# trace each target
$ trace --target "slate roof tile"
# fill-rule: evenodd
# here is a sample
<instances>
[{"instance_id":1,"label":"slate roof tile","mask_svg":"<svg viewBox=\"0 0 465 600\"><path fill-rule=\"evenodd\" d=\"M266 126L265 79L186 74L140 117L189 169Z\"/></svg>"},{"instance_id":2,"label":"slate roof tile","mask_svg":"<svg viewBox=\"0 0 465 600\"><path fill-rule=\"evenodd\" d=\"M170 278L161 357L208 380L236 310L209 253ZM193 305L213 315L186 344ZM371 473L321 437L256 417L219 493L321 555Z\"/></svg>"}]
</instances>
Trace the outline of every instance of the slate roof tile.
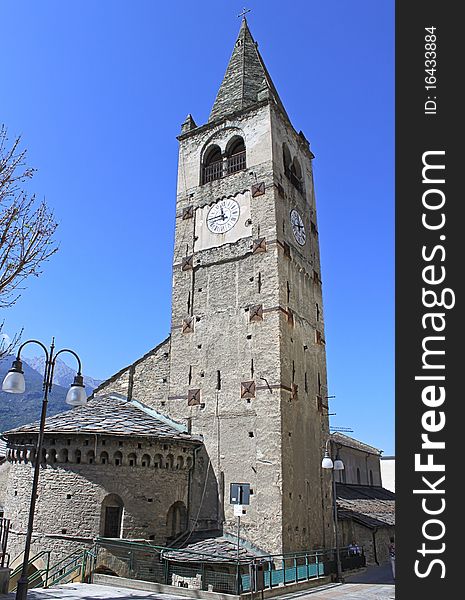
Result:
<instances>
[{"instance_id":1,"label":"slate roof tile","mask_svg":"<svg viewBox=\"0 0 465 600\"><path fill-rule=\"evenodd\" d=\"M237 543L230 540L222 536L208 537L198 536L203 539L198 539L194 533L189 539L191 543L184 546L178 550L174 549L163 553L163 556L169 560L183 562L197 562L201 561L216 562L235 562L237 559ZM239 552L239 556L241 560L251 560L259 556L248 549L241 546Z\"/></svg>"},{"instance_id":2,"label":"slate roof tile","mask_svg":"<svg viewBox=\"0 0 465 600\"><path fill-rule=\"evenodd\" d=\"M352 519L361 523L371 528L383 526L395 526L395 494L390 491L380 487L362 486L337 483L336 490L338 513L340 519Z\"/></svg>"},{"instance_id":3,"label":"slate roof tile","mask_svg":"<svg viewBox=\"0 0 465 600\"><path fill-rule=\"evenodd\" d=\"M257 104L259 92L267 90L274 101L288 118L286 112L264 63L249 29L244 17L227 69L220 87L209 118L210 122Z\"/></svg>"},{"instance_id":4,"label":"slate roof tile","mask_svg":"<svg viewBox=\"0 0 465 600\"><path fill-rule=\"evenodd\" d=\"M106 394L108 395L97 396L90 400L85 405L47 418L45 429L45 433L64 433L71 434L90 433L127 436L146 436L199 442L200 438L188 434L185 426L170 419L136 401L129 401L124 397L118 394ZM37 433L39 428L39 421L4 432L2 435L6 437L10 435Z\"/></svg>"}]
</instances>

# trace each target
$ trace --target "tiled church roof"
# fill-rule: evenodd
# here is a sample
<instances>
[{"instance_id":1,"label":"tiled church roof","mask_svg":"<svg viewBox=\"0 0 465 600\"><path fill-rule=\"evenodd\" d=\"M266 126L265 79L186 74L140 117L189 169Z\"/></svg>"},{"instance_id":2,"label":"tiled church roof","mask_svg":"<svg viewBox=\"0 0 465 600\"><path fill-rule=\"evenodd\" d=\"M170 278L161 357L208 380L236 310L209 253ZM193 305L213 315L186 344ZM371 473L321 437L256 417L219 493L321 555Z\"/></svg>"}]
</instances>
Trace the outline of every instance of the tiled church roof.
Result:
<instances>
[{"instance_id":1,"label":"tiled church roof","mask_svg":"<svg viewBox=\"0 0 465 600\"><path fill-rule=\"evenodd\" d=\"M88 434L101 434L121 436L146 436L198 442L199 438L188 433L185 426L175 422L140 403L134 400L130 401L118 394L113 393L106 395L98 396L87 402L87 404L53 416L46 419L45 433ZM3 436L21 434L38 433L39 423L35 422L3 433Z\"/></svg>"},{"instance_id":2,"label":"tiled church roof","mask_svg":"<svg viewBox=\"0 0 465 600\"><path fill-rule=\"evenodd\" d=\"M233 562L237 560L237 542L230 540L220 534L216 535L212 535L213 532L194 532L189 537L182 545L180 549L173 549L163 552L163 557L171 561L188 562L198 562L202 561L215 562ZM239 559L250 560L259 556L241 545L239 551Z\"/></svg>"},{"instance_id":3,"label":"tiled church roof","mask_svg":"<svg viewBox=\"0 0 465 600\"><path fill-rule=\"evenodd\" d=\"M371 454L380 455L382 451L374 447L364 443L349 436L343 434L339 432L335 432L331 434L331 440L336 444L356 449L361 451L366 452Z\"/></svg>"},{"instance_id":4,"label":"tiled church roof","mask_svg":"<svg viewBox=\"0 0 465 600\"><path fill-rule=\"evenodd\" d=\"M352 519L361 523L370 528L384 526L395 526L395 494L384 488L372 486L352 485L337 483L337 497L338 515L340 519Z\"/></svg>"}]
</instances>

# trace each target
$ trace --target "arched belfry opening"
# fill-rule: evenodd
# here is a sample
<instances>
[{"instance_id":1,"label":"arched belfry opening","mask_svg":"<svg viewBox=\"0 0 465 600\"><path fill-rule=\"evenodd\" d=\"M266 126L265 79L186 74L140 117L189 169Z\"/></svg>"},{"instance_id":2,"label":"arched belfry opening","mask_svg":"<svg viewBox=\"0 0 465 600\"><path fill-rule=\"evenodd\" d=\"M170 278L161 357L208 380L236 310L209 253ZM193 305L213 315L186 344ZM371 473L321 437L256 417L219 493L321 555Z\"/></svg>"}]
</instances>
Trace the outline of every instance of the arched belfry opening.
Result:
<instances>
[{"instance_id":1,"label":"arched belfry opening","mask_svg":"<svg viewBox=\"0 0 465 600\"><path fill-rule=\"evenodd\" d=\"M292 162L292 158L288 147L286 143L283 143L282 146L284 171L287 177L290 172Z\"/></svg>"},{"instance_id":2,"label":"arched belfry opening","mask_svg":"<svg viewBox=\"0 0 465 600\"><path fill-rule=\"evenodd\" d=\"M102 503L100 527L100 535L109 538L120 538L122 534L122 523L124 507L124 504L121 498L116 494L109 494L104 499Z\"/></svg>"},{"instance_id":3,"label":"arched belfry opening","mask_svg":"<svg viewBox=\"0 0 465 600\"><path fill-rule=\"evenodd\" d=\"M246 149L244 141L242 137L236 134L229 142L226 148L227 164L227 173L231 174L246 168Z\"/></svg>"},{"instance_id":4,"label":"arched belfry opening","mask_svg":"<svg viewBox=\"0 0 465 600\"><path fill-rule=\"evenodd\" d=\"M283 162L284 172L286 176L293 185L301 192L303 191L303 182L302 169L299 161L296 157L292 158L290 151L286 143L283 143L282 147L283 151Z\"/></svg>"},{"instance_id":5,"label":"arched belfry opening","mask_svg":"<svg viewBox=\"0 0 465 600\"><path fill-rule=\"evenodd\" d=\"M246 147L243 137L239 135L234 135L228 142L223 154L218 145L214 144L208 146L204 153L204 157L202 163L202 170L201 183L204 184L233 174L246 168Z\"/></svg>"},{"instance_id":6,"label":"arched belfry opening","mask_svg":"<svg viewBox=\"0 0 465 600\"><path fill-rule=\"evenodd\" d=\"M207 183L219 179L223 176L223 160L221 150L218 145L211 145L205 152L202 171L202 183Z\"/></svg>"}]
</instances>

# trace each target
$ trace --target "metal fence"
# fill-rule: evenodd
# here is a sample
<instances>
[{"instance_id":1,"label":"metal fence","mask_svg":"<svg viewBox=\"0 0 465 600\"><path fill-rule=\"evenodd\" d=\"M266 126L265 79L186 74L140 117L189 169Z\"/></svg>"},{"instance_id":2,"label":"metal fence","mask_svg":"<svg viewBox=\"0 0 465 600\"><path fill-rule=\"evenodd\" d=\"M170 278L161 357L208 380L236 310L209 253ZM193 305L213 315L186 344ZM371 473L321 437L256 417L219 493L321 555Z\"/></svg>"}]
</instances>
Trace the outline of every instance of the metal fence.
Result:
<instances>
[{"instance_id":1,"label":"metal fence","mask_svg":"<svg viewBox=\"0 0 465 600\"><path fill-rule=\"evenodd\" d=\"M336 572L336 554L334 550L323 550L262 556L251 559L234 560L227 556L211 555L178 549L171 549L154 545L144 542L98 538L95 548L95 572L117 575L124 577L169 585L230 594L238 594L292 584L320 578ZM365 562L363 551L357 556L351 555L346 547L341 552L341 561L343 570L364 566Z\"/></svg>"}]
</instances>

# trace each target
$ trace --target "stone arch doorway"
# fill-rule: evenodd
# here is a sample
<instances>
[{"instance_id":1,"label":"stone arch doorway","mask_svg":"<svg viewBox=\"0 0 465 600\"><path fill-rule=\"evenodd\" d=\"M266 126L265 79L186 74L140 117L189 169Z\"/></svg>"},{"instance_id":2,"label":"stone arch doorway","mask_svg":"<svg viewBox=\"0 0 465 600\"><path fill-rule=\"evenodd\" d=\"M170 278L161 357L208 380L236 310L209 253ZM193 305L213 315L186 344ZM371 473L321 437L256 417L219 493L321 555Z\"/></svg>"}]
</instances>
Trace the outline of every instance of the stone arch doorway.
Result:
<instances>
[{"instance_id":1,"label":"stone arch doorway","mask_svg":"<svg viewBox=\"0 0 465 600\"><path fill-rule=\"evenodd\" d=\"M174 539L187 530L187 509L183 501L177 501L169 508L167 516L167 540L172 540Z\"/></svg>"},{"instance_id":2,"label":"stone arch doorway","mask_svg":"<svg viewBox=\"0 0 465 600\"><path fill-rule=\"evenodd\" d=\"M124 504L121 498L116 494L109 494L104 499L102 503L100 525L100 535L109 538L120 538L122 534L122 527L124 508Z\"/></svg>"}]
</instances>

